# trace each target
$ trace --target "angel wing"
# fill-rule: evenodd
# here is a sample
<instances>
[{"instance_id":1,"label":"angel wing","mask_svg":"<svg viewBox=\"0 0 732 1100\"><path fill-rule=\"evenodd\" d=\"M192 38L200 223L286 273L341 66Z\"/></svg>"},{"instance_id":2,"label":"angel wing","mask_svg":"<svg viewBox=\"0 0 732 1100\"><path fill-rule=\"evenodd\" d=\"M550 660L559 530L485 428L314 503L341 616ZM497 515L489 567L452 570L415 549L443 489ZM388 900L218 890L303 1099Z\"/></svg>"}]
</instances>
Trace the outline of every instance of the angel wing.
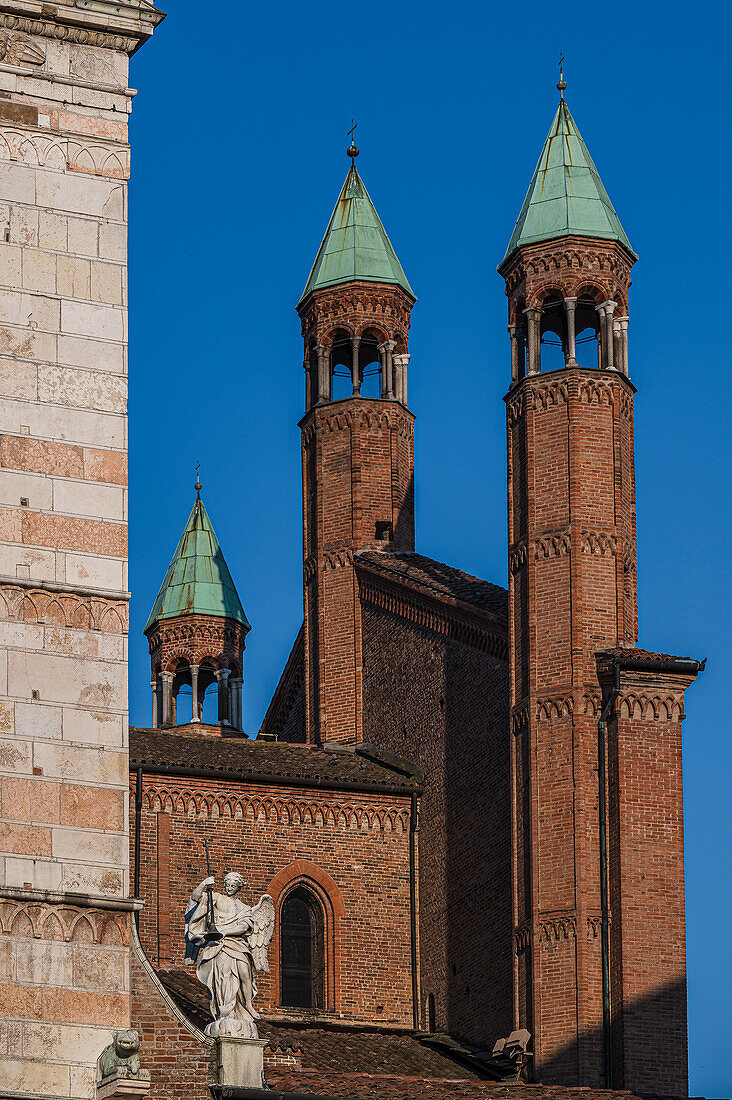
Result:
<instances>
[{"instance_id":1,"label":"angel wing","mask_svg":"<svg viewBox=\"0 0 732 1100\"><path fill-rule=\"evenodd\" d=\"M252 951L255 969L269 972L270 968L267 958L267 951L273 935L275 920L275 907L272 897L265 893L247 915L251 922L252 926L247 938Z\"/></svg>"}]
</instances>

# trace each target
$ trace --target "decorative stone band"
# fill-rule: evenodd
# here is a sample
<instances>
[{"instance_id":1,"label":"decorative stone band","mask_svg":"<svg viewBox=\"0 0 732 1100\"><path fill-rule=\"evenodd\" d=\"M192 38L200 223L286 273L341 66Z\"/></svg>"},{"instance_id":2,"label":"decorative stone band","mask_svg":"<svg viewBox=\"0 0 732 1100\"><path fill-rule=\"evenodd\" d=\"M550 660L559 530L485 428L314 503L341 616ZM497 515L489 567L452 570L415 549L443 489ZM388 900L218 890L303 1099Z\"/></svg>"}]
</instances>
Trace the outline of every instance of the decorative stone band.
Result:
<instances>
[{"instance_id":1,"label":"decorative stone band","mask_svg":"<svg viewBox=\"0 0 732 1100\"><path fill-rule=\"evenodd\" d=\"M146 777L143 781L143 804L154 812L184 813L210 820L229 818L235 820L268 821L289 825L307 824L324 827L330 825L356 829L390 830L401 833L408 831L410 810L406 808L383 806L383 795L379 796L379 804L364 801L331 799L306 796L273 797L246 792L232 793L231 784L213 785L208 789L201 789L201 781L197 779L195 791L186 786L183 780L179 783L159 783ZM135 777L131 777L130 799L134 798Z\"/></svg>"},{"instance_id":2,"label":"decorative stone band","mask_svg":"<svg viewBox=\"0 0 732 1100\"><path fill-rule=\"evenodd\" d=\"M141 909L143 904L136 899L9 887L0 887L0 932L19 937L27 937L113 946L128 946L130 933L130 912Z\"/></svg>"},{"instance_id":3,"label":"decorative stone band","mask_svg":"<svg viewBox=\"0 0 732 1100\"><path fill-rule=\"evenodd\" d=\"M128 630L128 595L122 594L115 598L107 598L81 590L70 590L58 585L40 585L30 582L27 586L14 581L4 583L0 577L0 620L44 624L52 624L67 628L74 628L120 634L126 634Z\"/></svg>"},{"instance_id":4,"label":"decorative stone band","mask_svg":"<svg viewBox=\"0 0 732 1100\"><path fill-rule=\"evenodd\" d=\"M130 174L129 148L124 144L99 140L76 140L54 135L39 134L29 129L1 127L0 132L0 159L8 160L65 171L71 171L127 180Z\"/></svg>"},{"instance_id":5,"label":"decorative stone band","mask_svg":"<svg viewBox=\"0 0 732 1100\"><path fill-rule=\"evenodd\" d=\"M503 661L508 661L508 646L505 636L487 623L480 620L471 608L466 608L463 614L432 602L426 597L409 598L403 591L380 585L359 573L359 593L363 600L381 609L404 618L436 633L457 639L470 646Z\"/></svg>"},{"instance_id":6,"label":"decorative stone band","mask_svg":"<svg viewBox=\"0 0 732 1100\"><path fill-rule=\"evenodd\" d=\"M26 508L2 508L0 512L0 539L26 545L98 554L107 556L127 558L127 524L33 511Z\"/></svg>"},{"instance_id":7,"label":"decorative stone band","mask_svg":"<svg viewBox=\"0 0 732 1100\"><path fill-rule=\"evenodd\" d=\"M0 27L26 34L50 38L59 41L112 49L131 54L151 35L154 29L164 18L164 14L150 7L121 6L114 8L105 5L105 11L69 6L68 17L65 11L66 4L41 7L41 19L27 16L37 11L37 5L11 3L5 0L0 15ZM53 19L42 17L48 12L53 12Z\"/></svg>"}]
</instances>

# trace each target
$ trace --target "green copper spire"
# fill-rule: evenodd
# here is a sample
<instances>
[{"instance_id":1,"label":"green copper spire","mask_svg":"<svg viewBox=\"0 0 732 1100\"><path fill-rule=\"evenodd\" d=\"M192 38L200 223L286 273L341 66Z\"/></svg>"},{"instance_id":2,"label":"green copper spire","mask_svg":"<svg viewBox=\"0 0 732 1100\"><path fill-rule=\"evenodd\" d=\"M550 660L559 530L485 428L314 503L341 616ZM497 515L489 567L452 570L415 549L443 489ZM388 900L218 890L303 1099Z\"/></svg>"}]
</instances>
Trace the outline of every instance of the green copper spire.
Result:
<instances>
[{"instance_id":1,"label":"green copper spire","mask_svg":"<svg viewBox=\"0 0 732 1100\"><path fill-rule=\"evenodd\" d=\"M563 82L560 77L561 99L502 263L499 269L518 247L570 235L618 241L636 258L579 131L563 98Z\"/></svg>"},{"instance_id":2,"label":"green copper spire","mask_svg":"<svg viewBox=\"0 0 732 1100\"><path fill-rule=\"evenodd\" d=\"M300 300L301 303L312 291L355 280L399 285L411 298L415 297L373 204L354 164L352 155L352 163Z\"/></svg>"},{"instance_id":3,"label":"green copper spire","mask_svg":"<svg viewBox=\"0 0 732 1100\"><path fill-rule=\"evenodd\" d=\"M202 501L198 495L144 629L145 634L157 620L168 619L191 614L200 614L229 618L242 624L248 631L250 627L209 518ZM200 482L195 486L200 493Z\"/></svg>"}]
</instances>

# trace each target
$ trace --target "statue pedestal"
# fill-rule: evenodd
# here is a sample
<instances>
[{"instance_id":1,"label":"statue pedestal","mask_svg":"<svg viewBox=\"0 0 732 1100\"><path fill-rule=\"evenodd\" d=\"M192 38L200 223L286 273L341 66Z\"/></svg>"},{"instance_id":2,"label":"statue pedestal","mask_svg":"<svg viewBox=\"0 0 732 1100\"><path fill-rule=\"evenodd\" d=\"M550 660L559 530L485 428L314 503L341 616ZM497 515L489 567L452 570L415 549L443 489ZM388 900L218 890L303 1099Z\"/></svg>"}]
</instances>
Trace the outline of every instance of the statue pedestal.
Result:
<instances>
[{"instance_id":1,"label":"statue pedestal","mask_svg":"<svg viewBox=\"0 0 732 1100\"><path fill-rule=\"evenodd\" d=\"M98 1083L96 1089L96 1100L113 1100L113 1098L124 1098L142 1100L147 1096L151 1086L149 1072L146 1077L141 1076L135 1077L113 1075Z\"/></svg>"},{"instance_id":2,"label":"statue pedestal","mask_svg":"<svg viewBox=\"0 0 732 1100\"><path fill-rule=\"evenodd\" d=\"M263 1088L263 1051L267 1044L267 1039L241 1039L225 1037L217 1037L215 1042L211 1063L211 1091L214 1096L221 1095L222 1088Z\"/></svg>"}]
</instances>

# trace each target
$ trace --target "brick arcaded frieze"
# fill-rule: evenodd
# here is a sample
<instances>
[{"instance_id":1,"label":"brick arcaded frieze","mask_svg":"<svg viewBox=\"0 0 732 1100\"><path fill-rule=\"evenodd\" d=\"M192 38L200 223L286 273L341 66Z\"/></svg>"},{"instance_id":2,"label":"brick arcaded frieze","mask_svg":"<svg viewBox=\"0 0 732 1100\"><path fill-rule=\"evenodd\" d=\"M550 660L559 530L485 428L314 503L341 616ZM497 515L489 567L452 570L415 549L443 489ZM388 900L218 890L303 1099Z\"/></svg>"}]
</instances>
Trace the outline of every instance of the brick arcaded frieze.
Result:
<instances>
[{"instance_id":1,"label":"brick arcaded frieze","mask_svg":"<svg viewBox=\"0 0 732 1100\"><path fill-rule=\"evenodd\" d=\"M126 634L128 629L128 602L126 598L115 599L84 595L71 591L67 588L53 591L46 588L21 586L15 583L4 583L0 582L0 619L7 621L22 621L28 623L53 624L68 628L75 628L121 634Z\"/></svg>"},{"instance_id":2,"label":"brick arcaded frieze","mask_svg":"<svg viewBox=\"0 0 732 1100\"><path fill-rule=\"evenodd\" d=\"M254 822L264 822L289 825L333 826L351 829L387 830L403 833L409 829L409 808L383 805L383 795L377 804L357 799L343 800L311 797L257 795L247 792L233 793L230 785L222 785L203 790L198 780L195 788L184 783L159 783L144 779L142 796L143 802L153 812L184 813L188 816L210 821L225 818ZM134 799L134 777L131 777L130 799Z\"/></svg>"}]
</instances>

